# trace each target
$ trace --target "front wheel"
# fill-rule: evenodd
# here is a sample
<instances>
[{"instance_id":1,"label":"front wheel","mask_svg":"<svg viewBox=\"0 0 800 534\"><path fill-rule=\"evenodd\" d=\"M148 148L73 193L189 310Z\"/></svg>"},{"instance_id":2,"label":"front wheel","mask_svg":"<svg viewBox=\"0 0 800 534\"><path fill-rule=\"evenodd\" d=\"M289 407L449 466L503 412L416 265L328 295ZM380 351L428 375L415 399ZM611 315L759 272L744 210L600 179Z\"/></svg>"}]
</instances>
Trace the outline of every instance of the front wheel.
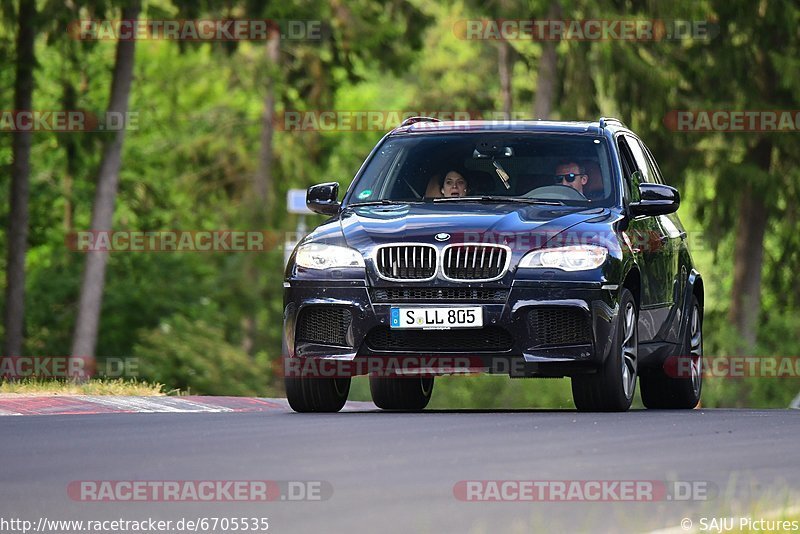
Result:
<instances>
[{"instance_id":1,"label":"front wheel","mask_svg":"<svg viewBox=\"0 0 800 534\"><path fill-rule=\"evenodd\" d=\"M403 410L416 411L423 410L429 402L431 397L434 383L434 376L400 376L396 377L370 376L369 380L372 399L376 406L385 410Z\"/></svg>"},{"instance_id":2,"label":"front wheel","mask_svg":"<svg viewBox=\"0 0 800 534\"><path fill-rule=\"evenodd\" d=\"M338 412L344 405L348 397L351 381L350 377L338 378L294 377L284 377L287 399L290 406L295 412Z\"/></svg>"},{"instance_id":3,"label":"front wheel","mask_svg":"<svg viewBox=\"0 0 800 534\"><path fill-rule=\"evenodd\" d=\"M626 411L630 408L635 390L637 375L638 345L638 315L636 303L631 292L623 287L620 299L616 326L614 330L614 340L609 354L602 366L596 374L573 376L571 381L574 402L578 411Z\"/></svg>"}]
</instances>

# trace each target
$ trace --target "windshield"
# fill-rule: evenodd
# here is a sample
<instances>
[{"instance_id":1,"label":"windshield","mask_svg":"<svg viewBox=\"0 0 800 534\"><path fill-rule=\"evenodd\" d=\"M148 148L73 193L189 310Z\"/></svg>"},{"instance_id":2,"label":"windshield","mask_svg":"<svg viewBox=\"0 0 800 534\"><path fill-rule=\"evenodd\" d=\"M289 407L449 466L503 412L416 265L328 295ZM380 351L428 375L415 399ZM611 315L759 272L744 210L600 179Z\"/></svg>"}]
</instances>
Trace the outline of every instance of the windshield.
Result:
<instances>
[{"instance_id":1,"label":"windshield","mask_svg":"<svg viewBox=\"0 0 800 534\"><path fill-rule=\"evenodd\" d=\"M571 205L612 206L614 195L606 143L603 138L584 135L497 132L462 133L389 137L372 158L349 196L348 204L375 202L407 202L496 201L543 202Z\"/></svg>"}]
</instances>

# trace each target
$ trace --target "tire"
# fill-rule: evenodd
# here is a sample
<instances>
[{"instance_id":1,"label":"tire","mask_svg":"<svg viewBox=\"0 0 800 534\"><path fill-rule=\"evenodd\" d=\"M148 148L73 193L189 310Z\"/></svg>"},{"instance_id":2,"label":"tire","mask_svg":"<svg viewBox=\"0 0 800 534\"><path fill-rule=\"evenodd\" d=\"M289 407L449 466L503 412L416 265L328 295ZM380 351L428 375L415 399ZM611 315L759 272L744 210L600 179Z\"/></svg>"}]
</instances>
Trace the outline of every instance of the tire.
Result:
<instances>
[{"instance_id":1,"label":"tire","mask_svg":"<svg viewBox=\"0 0 800 534\"><path fill-rule=\"evenodd\" d=\"M434 376L408 377L394 377L370 376L369 380L371 394L374 404L382 410L396 410L421 411L427 406L431 398L434 382Z\"/></svg>"},{"instance_id":2,"label":"tire","mask_svg":"<svg viewBox=\"0 0 800 534\"><path fill-rule=\"evenodd\" d=\"M327 378L285 377L284 380L287 397L290 407L297 412L338 412L344 405L349 394L351 379L347 377L343 378Z\"/></svg>"},{"instance_id":3,"label":"tire","mask_svg":"<svg viewBox=\"0 0 800 534\"><path fill-rule=\"evenodd\" d=\"M688 367L692 376L681 378L670 377L663 369L657 369L649 374L643 374L640 379L642 400L644 405L649 409L692 409L699 403L702 390L702 356L703 352L702 319L703 313L697 297L693 295L691 308L680 353L677 358L683 359L688 356L691 360Z\"/></svg>"},{"instance_id":4,"label":"tire","mask_svg":"<svg viewBox=\"0 0 800 534\"><path fill-rule=\"evenodd\" d=\"M619 412L626 411L630 408L635 391L637 374L638 346L638 310L632 293L624 287L620 296L617 322L614 332L614 338L610 352L602 366L595 374L573 376L572 381L572 389L574 402L578 411L607 412Z\"/></svg>"}]
</instances>

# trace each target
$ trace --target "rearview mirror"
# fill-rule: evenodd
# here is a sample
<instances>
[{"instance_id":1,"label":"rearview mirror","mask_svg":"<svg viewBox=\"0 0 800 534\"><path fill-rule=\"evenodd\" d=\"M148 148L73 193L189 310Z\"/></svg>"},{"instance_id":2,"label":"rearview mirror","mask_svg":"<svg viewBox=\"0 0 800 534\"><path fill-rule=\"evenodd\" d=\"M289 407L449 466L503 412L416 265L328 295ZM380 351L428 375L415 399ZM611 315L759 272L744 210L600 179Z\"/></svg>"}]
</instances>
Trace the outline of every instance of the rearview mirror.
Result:
<instances>
[{"instance_id":1,"label":"rearview mirror","mask_svg":"<svg viewBox=\"0 0 800 534\"><path fill-rule=\"evenodd\" d=\"M341 204L337 201L339 185L337 182L327 182L329 183L318 184L308 188L306 196L306 205L313 212L324 215L334 215L338 213Z\"/></svg>"},{"instance_id":2,"label":"rearview mirror","mask_svg":"<svg viewBox=\"0 0 800 534\"><path fill-rule=\"evenodd\" d=\"M473 152L473 159L483 159L508 158L514 156L514 151L512 147L499 145L495 143L481 142L476 147Z\"/></svg>"},{"instance_id":3,"label":"rearview mirror","mask_svg":"<svg viewBox=\"0 0 800 534\"><path fill-rule=\"evenodd\" d=\"M677 189L667 185L648 183L641 183L639 186L640 200L629 204L630 213L634 216L650 216L663 215L675 212L679 208L680 202L680 195Z\"/></svg>"}]
</instances>

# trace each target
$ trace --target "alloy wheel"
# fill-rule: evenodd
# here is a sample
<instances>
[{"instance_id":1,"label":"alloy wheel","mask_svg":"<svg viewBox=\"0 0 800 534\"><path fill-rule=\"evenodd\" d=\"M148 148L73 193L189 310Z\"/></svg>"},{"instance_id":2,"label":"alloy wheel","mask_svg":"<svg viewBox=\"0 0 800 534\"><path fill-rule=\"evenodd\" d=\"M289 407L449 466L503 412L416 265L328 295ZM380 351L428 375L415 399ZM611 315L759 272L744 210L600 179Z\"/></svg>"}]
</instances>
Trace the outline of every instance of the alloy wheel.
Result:
<instances>
[{"instance_id":1,"label":"alloy wheel","mask_svg":"<svg viewBox=\"0 0 800 534\"><path fill-rule=\"evenodd\" d=\"M702 364L702 332L699 306L695 305L692 309L692 314L690 320L690 349L692 386L695 396L699 396L701 385L702 387Z\"/></svg>"},{"instance_id":2,"label":"alloy wheel","mask_svg":"<svg viewBox=\"0 0 800 534\"><path fill-rule=\"evenodd\" d=\"M622 378L624 391L626 398L630 399L633 395L637 376L637 364L638 342L636 323L636 314L633 302L628 302L624 312L623 335L621 366Z\"/></svg>"}]
</instances>

